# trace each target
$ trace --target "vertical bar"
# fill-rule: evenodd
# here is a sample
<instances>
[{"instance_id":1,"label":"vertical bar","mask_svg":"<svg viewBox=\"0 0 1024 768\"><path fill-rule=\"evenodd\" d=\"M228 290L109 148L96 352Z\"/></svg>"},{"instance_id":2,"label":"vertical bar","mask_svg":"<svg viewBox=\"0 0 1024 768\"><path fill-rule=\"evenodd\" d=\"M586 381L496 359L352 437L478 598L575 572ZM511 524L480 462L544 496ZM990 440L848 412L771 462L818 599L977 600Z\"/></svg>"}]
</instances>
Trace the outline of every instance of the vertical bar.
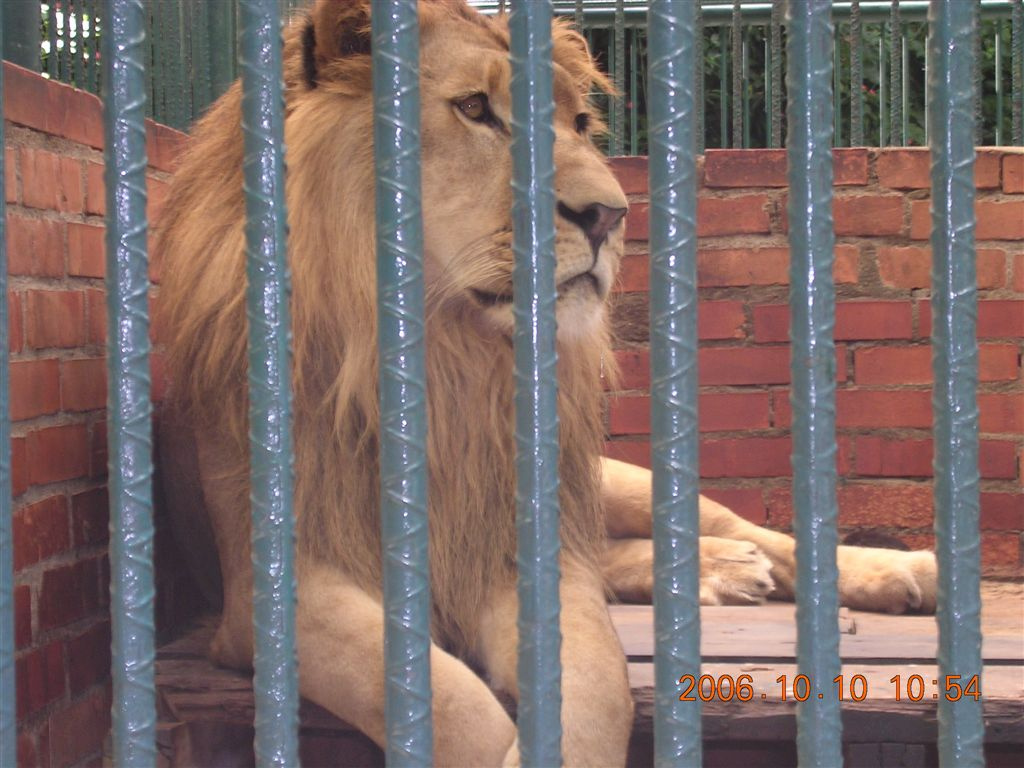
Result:
<instances>
[{"instance_id":1,"label":"vertical bar","mask_svg":"<svg viewBox=\"0 0 1024 768\"><path fill-rule=\"evenodd\" d=\"M719 142L720 148L727 148L729 144L729 93L727 83L728 61L728 50L725 40L727 30L723 27L719 27L719 82L720 104L720 138Z\"/></svg>"},{"instance_id":2,"label":"vertical bar","mask_svg":"<svg viewBox=\"0 0 1024 768\"><path fill-rule=\"evenodd\" d=\"M9 61L34 71L38 70L40 62L41 9L39 0L3 0L3 11L2 42L4 54ZM53 5L51 0L50 14L53 15Z\"/></svg>"},{"instance_id":3,"label":"vertical bar","mask_svg":"<svg viewBox=\"0 0 1024 768\"><path fill-rule=\"evenodd\" d=\"M88 34L85 40L85 49L88 54L86 66L86 88L93 93L99 93L98 70L97 62L98 40L96 32L96 0L87 0L84 12L88 20Z\"/></svg>"},{"instance_id":4,"label":"vertical bar","mask_svg":"<svg viewBox=\"0 0 1024 768\"><path fill-rule=\"evenodd\" d=\"M283 106L280 24L275 0L243 0L241 7L242 136L245 153L243 183L246 202L247 293L249 377L253 592L253 615L255 714L255 755L259 766L293 766L298 764L297 718L298 705L293 562L292 454L288 290L284 183Z\"/></svg>"},{"instance_id":5,"label":"vertical bar","mask_svg":"<svg viewBox=\"0 0 1024 768\"><path fill-rule=\"evenodd\" d=\"M929 90L926 86L924 98L925 103L924 124L925 139L926 143L930 141L930 95ZM929 79L931 63L930 58L930 43L926 38L926 46L924 52L924 77L926 85Z\"/></svg>"},{"instance_id":6,"label":"vertical bar","mask_svg":"<svg viewBox=\"0 0 1024 768\"><path fill-rule=\"evenodd\" d=\"M839 655L836 548L837 540L835 409L834 290L832 271L834 240L832 211L831 94L831 51L833 40L829 0L788 3L788 153L790 196L788 207L791 251L790 285L794 527L798 567L796 577L798 636L797 645L798 671L810 679L812 688L809 700L798 705L798 761L801 766L837 766L842 764L840 706L830 686L840 671Z\"/></svg>"},{"instance_id":7,"label":"vertical bar","mask_svg":"<svg viewBox=\"0 0 1024 768\"><path fill-rule=\"evenodd\" d=\"M559 527L558 476L559 430L557 410L554 229L553 96L551 54L551 4L534 0L515 0L510 17L513 185L515 199L513 208L515 265L513 275L515 330L517 489L519 636L518 682L520 691L518 718L520 752L523 766L551 766L561 764L561 696L559 568Z\"/></svg>"},{"instance_id":8,"label":"vertical bar","mask_svg":"<svg viewBox=\"0 0 1024 768\"><path fill-rule=\"evenodd\" d=\"M742 39L743 31L741 13L740 0L734 0L731 17L731 30L730 34L731 50L731 92L732 146L740 149L743 145L743 109L742 94L743 90L742 55Z\"/></svg>"},{"instance_id":9,"label":"vertical bar","mask_svg":"<svg viewBox=\"0 0 1024 768\"><path fill-rule=\"evenodd\" d=\"M879 86L878 90L879 100L879 146L884 147L888 145L889 133L889 112L887 108L888 82L886 70L885 47L885 27L883 23L878 43L878 58Z\"/></svg>"},{"instance_id":10,"label":"vertical bar","mask_svg":"<svg viewBox=\"0 0 1024 768\"><path fill-rule=\"evenodd\" d=\"M209 25L210 83L212 99L216 99L226 91L235 77L235 68L234 41L236 37L234 4L230 2L206 3Z\"/></svg>"},{"instance_id":11,"label":"vertical bar","mask_svg":"<svg viewBox=\"0 0 1024 768\"><path fill-rule=\"evenodd\" d=\"M584 26L584 17L583 0L575 0L574 13L574 24L577 30L582 33Z\"/></svg>"},{"instance_id":12,"label":"vertical bar","mask_svg":"<svg viewBox=\"0 0 1024 768\"><path fill-rule=\"evenodd\" d=\"M981 674L979 501L977 381L976 302L973 74L970 53L976 19L972 5L956 0L934 0L929 11L930 41L933 65L928 87L932 94L931 182L932 186L932 313L935 532L939 572L937 615L939 680L943 686L952 674L965 682ZM941 690L938 705L940 766L984 766L982 702L965 695L955 702L948 699Z\"/></svg>"},{"instance_id":13,"label":"vertical bar","mask_svg":"<svg viewBox=\"0 0 1024 768\"><path fill-rule=\"evenodd\" d=\"M70 24L70 18L66 7L60 7L59 44L59 79L64 82L71 82Z\"/></svg>"},{"instance_id":14,"label":"vertical bar","mask_svg":"<svg viewBox=\"0 0 1024 768\"><path fill-rule=\"evenodd\" d=\"M852 0L849 31L851 116L850 121L850 145L855 147L864 146L864 110L862 40L862 33L860 9L860 0Z\"/></svg>"},{"instance_id":15,"label":"vertical bar","mask_svg":"<svg viewBox=\"0 0 1024 768\"><path fill-rule=\"evenodd\" d=\"M771 147L773 125L773 118L771 107L774 96L772 85L771 71L774 65L773 54L770 41L770 30L766 35L763 47L764 62L763 79L764 95L765 147Z\"/></svg>"},{"instance_id":16,"label":"vertical bar","mask_svg":"<svg viewBox=\"0 0 1024 768\"><path fill-rule=\"evenodd\" d=\"M427 431L423 319L424 309L420 157L419 31L416 0L381 0L373 6L372 29L377 226L377 254L381 422L381 506L385 625L387 764L399 766L429 766L433 760L430 676L430 601L426 443Z\"/></svg>"},{"instance_id":17,"label":"vertical bar","mask_svg":"<svg viewBox=\"0 0 1024 768\"><path fill-rule=\"evenodd\" d=\"M72 74L71 81L75 87L80 89L84 88L83 79L83 46L82 23L83 13L82 8L83 0L69 0L66 11L69 15L74 28L69 43L75 47L72 53Z\"/></svg>"},{"instance_id":18,"label":"vertical bar","mask_svg":"<svg viewBox=\"0 0 1024 768\"><path fill-rule=\"evenodd\" d=\"M637 85L639 60L639 42L640 34L638 29L634 28L630 30L629 60L630 64L629 79L629 134L630 138L629 155L634 156L639 154L638 118L638 89Z\"/></svg>"},{"instance_id":19,"label":"vertical bar","mask_svg":"<svg viewBox=\"0 0 1024 768\"><path fill-rule=\"evenodd\" d=\"M700 154L704 152L706 140L706 111L704 101L704 52L705 46L701 3L695 3L694 13L695 11L694 25L695 33L693 66L695 85L694 91L696 127L696 152Z\"/></svg>"},{"instance_id":20,"label":"vertical bar","mask_svg":"<svg viewBox=\"0 0 1024 768\"><path fill-rule=\"evenodd\" d=\"M772 60L771 78L772 86L771 113L771 148L777 148L782 146L782 61L783 57L781 24L784 0L773 0L771 11L771 38Z\"/></svg>"},{"instance_id":21,"label":"vertical bar","mask_svg":"<svg viewBox=\"0 0 1024 768\"><path fill-rule=\"evenodd\" d=\"M749 85L749 64L750 50L748 28L743 29L742 52L742 117L743 135L742 146L748 149L751 145L751 138L750 99L751 89Z\"/></svg>"},{"instance_id":22,"label":"vertical bar","mask_svg":"<svg viewBox=\"0 0 1024 768\"><path fill-rule=\"evenodd\" d=\"M105 115L106 152L107 236L108 437L109 459L113 709L112 713L113 755L115 765L155 765L155 725L152 537L153 539L151 402L150 397L146 197L145 72L145 14L142 0L106 0L104 17Z\"/></svg>"},{"instance_id":23,"label":"vertical bar","mask_svg":"<svg viewBox=\"0 0 1024 768\"><path fill-rule=\"evenodd\" d=\"M9 381L8 268L6 246L5 157L0 156L0 373L0 482L0 765L17 765L17 714L14 655L15 651L14 628L13 581L12 491ZM7 21L4 11L0 8L0 59L6 52ZM3 67L0 65L0 104L4 96ZM5 146L4 125L0 119L0 147Z\"/></svg>"},{"instance_id":24,"label":"vertical bar","mask_svg":"<svg viewBox=\"0 0 1024 768\"><path fill-rule=\"evenodd\" d=\"M1004 94L1002 68L1002 42L1003 24L1001 19L995 21L994 48L994 76L996 113L994 144L1000 147L1003 143Z\"/></svg>"},{"instance_id":25,"label":"vertical bar","mask_svg":"<svg viewBox=\"0 0 1024 768\"><path fill-rule=\"evenodd\" d=\"M615 155L623 154L625 127L625 106L622 102L626 62L625 49L625 23L624 0L616 0L614 20L614 60L613 75L617 98L614 100L615 108L613 115L614 122L612 130L613 150L610 154Z\"/></svg>"},{"instance_id":26,"label":"vertical bar","mask_svg":"<svg viewBox=\"0 0 1024 768\"><path fill-rule=\"evenodd\" d=\"M890 13L889 40L889 74L890 78L889 99L889 145L894 146L901 146L900 135L902 124L901 100L902 86L901 48L902 28L900 19L899 0L891 0Z\"/></svg>"},{"instance_id":27,"label":"vertical bar","mask_svg":"<svg viewBox=\"0 0 1024 768\"><path fill-rule=\"evenodd\" d=\"M51 79L57 79L58 71L57 37L56 28L57 23L56 18L56 11L54 2L49 2L46 19L46 31L48 47L47 64L47 73ZM4 11L5 17L8 13Z\"/></svg>"},{"instance_id":28,"label":"vertical bar","mask_svg":"<svg viewBox=\"0 0 1024 768\"><path fill-rule=\"evenodd\" d=\"M678 675L700 670L699 558L697 390L696 166L693 112L699 108L687 73L693 69L695 52L695 4L687 0L656 0L649 5L649 91L651 296L652 498L654 552L655 672L655 702L654 733L656 766L701 765L701 702L679 702Z\"/></svg>"},{"instance_id":29,"label":"vertical bar","mask_svg":"<svg viewBox=\"0 0 1024 768\"><path fill-rule=\"evenodd\" d=\"M1024 0L1014 0L1012 8L1011 25L1011 57L1012 79L1011 85L1012 117L1012 143L1017 146L1024 145Z\"/></svg>"},{"instance_id":30,"label":"vertical bar","mask_svg":"<svg viewBox=\"0 0 1024 768\"><path fill-rule=\"evenodd\" d=\"M190 0L191 10L190 17L192 21L189 38L192 49L192 83L194 110L193 118L207 108L214 99L211 80L211 45L210 34L211 28L209 16L213 11L210 3L199 0Z\"/></svg>"},{"instance_id":31,"label":"vertical bar","mask_svg":"<svg viewBox=\"0 0 1024 768\"><path fill-rule=\"evenodd\" d=\"M909 55L908 51L907 34L902 34L901 39L901 107L900 111L901 117L901 121L900 132L902 140L902 145L906 146L909 141L909 74L908 67Z\"/></svg>"},{"instance_id":32,"label":"vertical bar","mask_svg":"<svg viewBox=\"0 0 1024 768\"><path fill-rule=\"evenodd\" d=\"M833 40L832 50L833 76L833 146L842 146L842 115L841 86L842 80L841 37L837 30Z\"/></svg>"},{"instance_id":33,"label":"vertical bar","mask_svg":"<svg viewBox=\"0 0 1024 768\"><path fill-rule=\"evenodd\" d=\"M971 41L972 51L973 95L974 129L974 141L975 145L983 144L982 97L981 37L982 22L980 12L979 0L971 0L969 4L974 12L974 34Z\"/></svg>"}]
</instances>

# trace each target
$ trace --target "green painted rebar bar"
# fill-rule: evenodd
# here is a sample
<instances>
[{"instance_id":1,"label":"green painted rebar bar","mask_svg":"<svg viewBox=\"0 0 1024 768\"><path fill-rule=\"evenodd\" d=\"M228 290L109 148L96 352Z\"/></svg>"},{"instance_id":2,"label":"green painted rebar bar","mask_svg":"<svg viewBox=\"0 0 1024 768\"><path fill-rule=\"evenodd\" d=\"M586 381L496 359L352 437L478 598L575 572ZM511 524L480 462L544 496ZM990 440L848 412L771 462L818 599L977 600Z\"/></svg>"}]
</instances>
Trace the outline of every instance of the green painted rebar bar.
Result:
<instances>
[{"instance_id":1,"label":"green painted rebar bar","mask_svg":"<svg viewBox=\"0 0 1024 768\"><path fill-rule=\"evenodd\" d=\"M975 335L977 312L976 298L973 76L970 52L976 18L972 6L957 0L935 0L929 17L932 75L928 83L932 106L931 174L932 198L932 314L935 532L939 571L937 615L940 693L938 706L940 766L984 766L982 702L966 695L953 702L947 697L949 676L958 676L965 688L973 676L981 676L978 418L976 395L978 376L978 349Z\"/></svg>"},{"instance_id":2,"label":"green painted rebar bar","mask_svg":"<svg viewBox=\"0 0 1024 768\"><path fill-rule=\"evenodd\" d=\"M574 24L577 30L582 32L584 25L584 9L583 0L575 0L574 13Z\"/></svg>"},{"instance_id":3,"label":"green painted rebar bar","mask_svg":"<svg viewBox=\"0 0 1024 768\"><path fill-rule=\"evenodd\" d=\"M729 70L728 51L725 40L727 31L722 27L719 31L719 83L720 105L719 115L720 123L720 133L719 144L720 148L727 148L729 144L729 126L728 122L729 108L729 91L727 74Z\"/></svg>"},{"instance_id":4,"label":"green painted rebar bar","mask_svg":"<svg viewBox=\"0 0 1024 768\"><path fill-rule=\"evenodd\" d=\"M619 155L623 154L625 128L625 105L622 100L624 89L626 61L625 50L625 27L624 0L616 0L614 24L614 40L613 75L616 92L616 97L613 101L615 108L613 112L612 139L612 148L611 155Z\"/></svg>"},{"instance_id":5,"label":"green painted rebar bar","mask_svg":"<svg viewBox=\"0 0 1024 768\"><path fill-rule=\"evenodd\" d=\"M72 67L71 82L76 88L83 89L84 85L83 77L84 69L82 25L82 0L75 2L69 0L66 11L69 15L74 27L71 38L74 49L71 53L72 59Z\"/></svg>"},{"instance_id":6,"label":"green painted rebar bar","mask_svg":"<svg viewBox=\"0 0 1024 768\"><path fill-rule=\"evenodd\" d=\"M1002 126L1004 118L1004 95L1002 57L1002 41L1003 27L1001 19L995 22L994 47L994 84L996 108L995 131L994 143L998 146L1003 145L1003 131Z\"/></svg>"},{"instance_id":7,"label":"green painted rebar bar","mask_svg":"<svg viewBox=\"0 0 1024 768\"><path fill-rule=\"evenodd\" d=\"M731 48L731 124L732 147L737 148L743 147L743 104L742 97L744 82L742 67L743 62L742 47L743 28L740 7L740 0L734 0L731 22L730 38Z\"/></svg>"},{"instance_id":8,"label":"green painted rebar bar","mask_svg":"<svg viewBox=\"0 0 1024 768\"><path fill-rule=\"evenodd\" d=\"M742 55L742 78L743 82L742 95L742 121L743 129L742 146L748 149L751 145L751 128L750 105L751 88L748 86L750 50L749 38L746 28L743 33L742 48L741 57Z\"/></svg>"},{"instance_id":9,"label":"green painted rebar bar","mask_svg":"<svg viewBox=\"0 0 1024 768\"><path fill-rule=\"evenodd\" d=\"M930 141L930 105L929 100L930 96L929 91L926 86L924 98L925 102L924 120L925 142ZM924 73L925 83L927 83L930 76L930 47L926 44L924 52Z\"/></svg>"},{"instance_id":10,"label":"green painted rebar bar","mask_svg":"<svg viewBox=\"0 0 1024 768\"><path fill-rule=\"evenodd\" d=\"M801 766L837 766L842 764L840 706L830 685L840 671L836 551L837 544L834 317L832 185L831 54L833 39L829 0L810 0L788 3L788 132L790 263L791 360L793 428L793 495L797 561L796 588L798 629L797 654L799 672L811 680L810 700L798 705L798 758Z\"/></svg>"},{"instance_id":11,"label":"green painted rebar bar","mask_svg":"<svg viewBox=\"0 0 1024 768\"><path fill-rule=\"evenodd\" d=\"M0 765L17 765L17 708L16 701L13 584L12 487L10 403L9 396L9 357L8 292L7 287L8 267L6 247L5 157L0 157L0 373L0 482ZM4 35L7 28L4 8L0 8L0 59L6 51ZM0 104L4 96L3 69L0 65ZM5 146L3 121L0 119L0 147Z\"/></svg>"},{"instance_id":12,"label":"green painted rebar bar","mask_svg":"<svg viewBox=\"0 0 1024 768\"><path fill-rule=\"evenodd\" d=\"M638 115L639 108L638 89L639 45L640 34L638 29L630 29L629 34L629 59L630 63L629 72L629 153L633 157L639 154Z\"/></svg>"},{"instance_id":13,"label":"green painted rebar bar","mask_svg":"<svg viewBox=\"0 0 1024 768\"><path fill-rule=\"evenodd\" d=\"M245 153L243 182L246 204L247 290L250 447L251 472L250 497L252 517L253 615L255 714L255 755L259 766L293 766L298 764L297 712L298 699L295 639L294 554L291 387L284 170L284 125L279 12L275 0L242 0L240 8L240 63L242 87L242 136Z\"/></svg>"},{"instance_id":14,"label":"green painted rebar bar","mask_svg":"<svg viewBox=\"0 0 1024 768\"><path fill-rule=\"evenodd\" d=\"M879 147L884 147L888 145L889 133L889 113L887 108L888 84L886 69L885 44L885 24L879 37L878 46L878 86L879 105L878 109L879 119Z\"/></svg>"},{"instance_id":15,"label":"green painted rebar bar","mask_svg":"<svg viewBox=\"0 0 1024 768\"><path fill-rule=\"evenodd\" d=\"M161 4L163 45L163 74L164 112L161 117L169 125L179 129L183 128L182 117L184 113L183 98L183 68L181 60L181 32L179 24L179 0L164 0Z\"/></svg>"},{"instance_id":16,"label":"green painted rebar bar","mask_svg":"<svg viewBox=\"0 0 1024 768\"><path fill-rule=\"evenodd\" d=\"M909 70L909 56L907 34L901 35L901 54L900 59L901 75L900 79L901 83L901 110L900 108L901 121L900 132L902 145L906 146L909 142L909 119L910 115L909 104L909 87L910 83Z\"/></svg>"},{"instance_id":17,"label":"green painted rebar bar","mask_svg":"<svg viewBox=\"0 0 1024 768\"><path fill-rule=\"evenodd\" d=\"M855 147L864 146L864 113L862 32L860 8L860 0L853 0L851 8L849 29L851 114L850 121L850 145Z\"/></svg>"},{"instance_id":18,"label":"green painted rebar bar","mask_svg":"<svg viewBox=\"0 0 1024 768\"><path fill-rule=\"evenodd\" d=\"M981 60L981 26L980 7L977 0L970 0L969 4L974 15L974 32L971 42L972 56L971 63L972 67L973 89L974 139L975 145L981 145L983 141L982 100L982 90L983 86Z\"/></svg>"},{"instance_id":19,"label":"green painted rebar bar","mask_svg":"<svg viewBox=\"0 0 1024 768\"><path fill-rule=\"evenodd\" d=\"M514 340L516 392L515 401L516 430L519 634L518 681L520 694L518 712L519 747L523 766L555 766L561 763L561 695L559 567L559 439L555 303L553 116L554 112L551 55L552 10L549 2L514 0L510 19L511 47L512 146L514 203L513 214L515 263L513 281L516 328Z\"/></svg>"},{"instance_id":20,"label":"green painted rebar bar","mask_svg":"<svg viewBox=\"0 0 1024 768\"><path fill-rule=\"evenodd\" d=\"M833 72L833 146L842 146L842 103L841 99L842 65L841 36L837 33L833 40L832 50Z\"/></svg>"},{"instance_id":21,"label":"green painted rebar bar","mask_svg":"<svg viewBox=\"0 0 1024 768\"><path fill-rule=\"evenodd\" d=\"M781 23L782 19L784 0L773 0L771 11L770 29L771 49L771 94L770 147L777 148L782 146L782 98L783 80L782 73L783 55Z\"/></svg>"},{"instance_id":22,"label":"green painted rebar bar","mask_svg":"<svg viewBox=\"0 0 1024 768\"><path fill-rule=\"evenodd\" d=\"M4 54L7 60L26 68L37 70L40 64L41 7L38 0L6 0L2 4L3 23L2 32L3 38L2 42ZM53 6L51 2L50 11L51 19L53 15Z\"/></svg>"},{"instance_id":23,"label":"green painted rebar bar","mask_svg":"<svg viewBox=\"0 0 1024 768\"><path fill-rule=\"evenodd\" d=\"M655 766L701 765L701 701L679 702L678 678L683 674L700 674L699 559L697 381L696 173L694 112L699 108L688 72L693 70L698 26L695 21L695 4L687 0L655 0L649 8L649 93L651 297L652 499L654 551L655 673Z\"/></svg>"},{"instance_id":24,"label":"green painted rebar bar","mask_svg":"<svg viewBox=\"0 0 1024 768\"><path fill-rule=\"evenodd\" d=\"M901 46L902 32L902 26L900 18L900 7L899 0L891 0L889 30L889 145L894 146L901 146L903 142L900 135L902 124L902 102L900 97L902 90Z\"/></svg>"},{"instance_id":25,"label":"green painted rebar bar","mask_svg":"<svg viewBox=\"0 0 1024 768\"><path fill-rule=\"evenodd\" d=\"M696 2L694 10L694 28L695 32L694 49L694 64L693 68L695 85L694 89L696 137L696 153L703 154L705 147L705 137L706 111L704 102L705 84L704 59L705 41L702 17L702 5Z\"/></svg>"},{"instance_id":26,"label":"green painted rebar bar","mask_svg":"<svg viewBox=\"0 0 1024 768\"><path fill-rule=\"evenodd\" d=\"M109 476L113 703L112 709L113 761L117 766L155 766L154 615L151 399L150 395L146 197L145 68L145 13L142 0L107 0L104 6L105 140L107 227L107 335Z\"/></svg>"},{"instance_id":27,"label":"green painted rebar bar","mask_svg":"<svg viewBox=\"0 0 1024 768\"><path fill-rule=\"evenodd\" d=\"M58 74L57 34L56 33L56 11L52 2L48 6L46 21L46 34L48 49L46 64L46 71L51 79L56 79ZM4 12L5 16L8 12L5 8Z\"/></svg>"},{"instance_id":28,"label":"green painted rebar bar","mask_svg":"<svg viewBox=\"0 0 1024 768\"><path fill-rule=\"evenodd\" d=\"M87 0L84 11L88 21L88 34L84 39L84 49L83 54L87 54L85 75L86 79L86 87L90 92L99 93L97 46L98 41L96 23L96 0Z\"/></svg>"},{"instance_id":29,"label":"green painted rebar bar","mask_svg":"<svg viewBox=\"0 0 1024 768\"><path fill-rule=\"evenodd\" d=\"M1012 143L1018 146L1024 145L1024 0L1015 0L1012 7L1011 34L1011 61Z\"/></svg>"},{"instance_id":30,"label":"green painted rebar bar","mask_svg":"<svg viewBox=\"0 0 1024 768\"><path fill-rule=\"evenodd\" d=\"M58 77L63 82L69 82L71 78L70 39L70 20L66 8L62 8L60 14L60 23L58 27L59 36L58 37Z\"/></svg>"},{"instance_id":31,"label":"green painted rebar bar","mask_svg":"<svg viewBox=\"0 0 1024 768\"><path fill-rule=\"evenodd\" d=\"M210 23L211 4L202 0L191 0L190 7L190 32L187 38L191 46L192 80L192 88L194 108L192 118L204 110L212 102L215 97L212 87L211 42L217 45L224 45L222 40L211 41L210 35L211 28Z\"/></svg>"},{"instance_id":32,"label":"green painted rebar bar","mask_svg":"<svg viewBox=\"0 0 1024 768\"><path fill-rule=\"evenodd\" d=\"M236 58L234 48L236 21L233 3L225 2L207 3L210 45L209 50L211 95L215 99L225 92L236 77L235 66Z\"/></svg>"},{"instance_id":33,"label":"green painted rebar bar","mask_svg":"<svg viewBox=\"0 0 1024 768\"><path fill-rule=\"evenodd\" d=\"M381 510L385 627L387 763L398 766L429 766L433 760L430 676L430 591L428 549L428 483L426 446L427 430L424 347L424 307L420 154L419 29L415 0L380 0L373 6L372 23L375 158L377 175L376 198L381 430Z\"/></svg>"}]
</instances>

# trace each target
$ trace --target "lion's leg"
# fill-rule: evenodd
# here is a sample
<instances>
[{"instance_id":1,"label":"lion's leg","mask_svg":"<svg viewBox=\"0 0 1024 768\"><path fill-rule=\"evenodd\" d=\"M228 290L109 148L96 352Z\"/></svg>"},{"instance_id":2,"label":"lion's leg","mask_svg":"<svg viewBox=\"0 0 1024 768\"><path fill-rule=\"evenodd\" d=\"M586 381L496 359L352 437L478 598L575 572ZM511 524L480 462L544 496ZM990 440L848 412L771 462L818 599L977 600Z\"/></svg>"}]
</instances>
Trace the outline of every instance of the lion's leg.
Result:
<instances>
[{"instance_id":1,"label":"lion's leg","mask_svg":"<svg viewBox=\"0 0 1024 768\"><path fill-rule=\"evenodd\" d=\"M322 565L308 565L300 570L296 620L301 695L313 700L361 730L383 747L385 740L385 698L383 644L384 623L383 610L380 602L346 580L338 571ZM484 682L459 660L433 645L430 657L434 727L434 764L449 766L499 766L515 737L513 722Z\"/></svg>"},{"instance_id":2,"label":"lion's leg","mask_svg":"<svg viewBox=\"0 0 1024 768\"><path fill-rule=\"evenodd\" d=\"M625 656L609 616L600 577L589 568L562 557L560 590L561 610L561 632L563 759L564 765L624 765L633 720L633 705L626 673ZM508 691L518 700L517 669L517 599L514 585L498 590L482 620L479 654L494 686ZM512 753L509 763L516 763L517 755Z\"/></svg>"},{"instance_id":3,"label":"lion's leg","mask_svg":"<svg viewBox=\"0 0 1024 768\"><path fill-rule=\"evenodd\" d=\"M934 611L936 591L936 564L931 552L907 552L840 546L837 555L839 570L839 596L842 604L861 609L890 612L911 610ZM758 526L742 518L721 504L700 496L700 537L715 537L753 543L771 562L771 577L775 585L772 598L793 599L795 576L795 545L791 536ZM651 489L650 471L610 459L602 459L602 494L608 532L611 537L649 537L651 533L650 503ZM702 593L705 577L711 575L702 566ZM728 559L734 559L741 553L735 552ZM702 540L701 551L705 556L705 545ZM724 581L728 574L720 574Z\"/></svg>"}]
</instances>

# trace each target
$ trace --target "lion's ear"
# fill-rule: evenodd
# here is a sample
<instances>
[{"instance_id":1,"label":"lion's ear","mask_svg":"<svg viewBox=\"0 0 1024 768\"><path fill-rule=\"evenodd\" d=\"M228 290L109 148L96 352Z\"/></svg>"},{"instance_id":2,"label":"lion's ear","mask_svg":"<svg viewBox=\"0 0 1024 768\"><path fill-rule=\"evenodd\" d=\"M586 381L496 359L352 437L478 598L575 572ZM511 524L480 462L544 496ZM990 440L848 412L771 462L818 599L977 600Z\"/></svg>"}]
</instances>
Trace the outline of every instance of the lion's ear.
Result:
<instances>
[{"instance_id":1,"label":"lion's ear","mask_svg":"<svg viewBox=\"0 0 1024 768\"><path fill-rule=\"evenodd\" d=\"M307 81L313 84L319 71L333 61L350 57L369 54L371 49L371 24L370 17L372 0L318 0L312 10L309 25L304 32L303 42Z\"/></svg>"}]
</instances>

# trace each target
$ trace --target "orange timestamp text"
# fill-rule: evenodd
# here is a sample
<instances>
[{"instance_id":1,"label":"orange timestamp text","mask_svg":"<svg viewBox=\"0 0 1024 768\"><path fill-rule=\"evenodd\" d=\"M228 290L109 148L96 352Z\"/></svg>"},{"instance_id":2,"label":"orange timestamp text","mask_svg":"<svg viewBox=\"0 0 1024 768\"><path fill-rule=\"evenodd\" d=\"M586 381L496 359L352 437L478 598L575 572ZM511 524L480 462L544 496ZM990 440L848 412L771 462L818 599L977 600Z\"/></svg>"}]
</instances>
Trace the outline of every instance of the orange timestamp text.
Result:
<instances>
[{"instance_id":1,"label":"orange timestamp text","mask_svg":"<svg viewBox=\"0 0 1024 768\"><path fill-rule=\"evenodd\" d=\"M982 696L979 676L946 675L940 678L930 678L917 674L905 676L897 674L887 681L892 686L889 690L895 701L915 701L944 699L953 702L965 698L979 700ZM697 675L687 674L678 678L682 691L679 696L679 701L734 701L747 702L757 700L768 701L768 693L755 691L754 680L750 674L732 675ZM815 698L820 700L826 698L826 692L816 689L809 676L802 674L792 676L783 674L775 679L778 695L771 700L803 702ZM863 701L868 697L869 683L863 674L845 675L841 674L832 679L832 687L827 693L839 701Z\"/></svg>"}]
</instances>

